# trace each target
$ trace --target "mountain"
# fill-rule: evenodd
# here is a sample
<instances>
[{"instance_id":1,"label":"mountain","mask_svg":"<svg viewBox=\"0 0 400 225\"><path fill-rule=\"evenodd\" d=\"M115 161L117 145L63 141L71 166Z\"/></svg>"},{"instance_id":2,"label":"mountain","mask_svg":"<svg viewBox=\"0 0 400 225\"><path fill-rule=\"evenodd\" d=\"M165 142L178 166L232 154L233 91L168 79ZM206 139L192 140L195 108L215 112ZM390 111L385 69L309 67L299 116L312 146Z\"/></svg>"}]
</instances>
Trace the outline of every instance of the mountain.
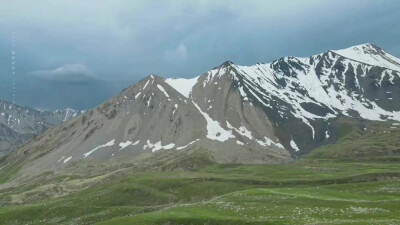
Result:
<instances>
[{"instance_id":1,"label":"mountain","mask_svg":"<svg viewBox=\"0 0 400 225\"><path fill-rule=\"evenodd\" d=\"M65 109L53 111L54 112L46 111L42 112L28 107L22 107L9 102L0 100L0 155L1 155L10 151L18 145L31 138L48 127L52 126L73 118L82 113L83 112L71 109Z\"/></svg>"},{"instance_id":2,"label":"mountain","mask_svg":"<svg viewBox=\"0 0 400 225\"><path fill-rule=\"evenodd\" d=\"M400 121L400 60L372 44L364 44L341 50L329 51L309 57L285 57L269 63L246 66L240 66L230 62L226 62L193 79L175 78L164 78L154 75L148 76L97 107L77 117L52 128L32 139L3 159L9 162L16 160L27 162L22 169L31 173L62 169L71 164L82 162L113 162L122 163L141 156L163 150L183 151L188 150L206 153L216 162L245 163L276 163L285 162L304 154L319 146L336 142L345 130L340 122L340 118L350 118L357 121L362 130L368 132L364 126L364 120Z\"/></svg>"}]
</instances>

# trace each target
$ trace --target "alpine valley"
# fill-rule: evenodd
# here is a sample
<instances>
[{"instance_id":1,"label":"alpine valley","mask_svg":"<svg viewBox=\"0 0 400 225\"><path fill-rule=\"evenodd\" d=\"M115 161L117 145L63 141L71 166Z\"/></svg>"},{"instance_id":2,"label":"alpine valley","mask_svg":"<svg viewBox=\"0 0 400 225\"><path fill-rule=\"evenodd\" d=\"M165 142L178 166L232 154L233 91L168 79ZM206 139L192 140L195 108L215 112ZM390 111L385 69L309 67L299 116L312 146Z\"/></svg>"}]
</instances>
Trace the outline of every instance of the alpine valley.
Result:
<instances>
[{"instance_id":1,"label":"alpine valley","mask_svg":"<svg viewBox=\"0 0 400 225\"><path fill-rule=\"evenodd\" d=\"M269 63L261 63L250 66L240 66L228 61L194 78L165 78L155 75L149 75L100 105L83 113L63 111L41 113L2 103L2 109L13 109L14 113L0 116L2 122L13 117L12 125L2 127L4 132L30 135L62 120L60 125L50 127L0 159L0 213L0 224L91 224L107 220L104 224L347 224L372 221L376 224L395 224L399 222L400 170L398 164L400 149L400 59L387 53L373 44L364 44L340 50L331 50L309 57L284 57ZM391 190L391 196L382 190ZM24 141L17 138L12 143ZM372 197L371 190L377 191Z\"/></svg>"}]
</instances>

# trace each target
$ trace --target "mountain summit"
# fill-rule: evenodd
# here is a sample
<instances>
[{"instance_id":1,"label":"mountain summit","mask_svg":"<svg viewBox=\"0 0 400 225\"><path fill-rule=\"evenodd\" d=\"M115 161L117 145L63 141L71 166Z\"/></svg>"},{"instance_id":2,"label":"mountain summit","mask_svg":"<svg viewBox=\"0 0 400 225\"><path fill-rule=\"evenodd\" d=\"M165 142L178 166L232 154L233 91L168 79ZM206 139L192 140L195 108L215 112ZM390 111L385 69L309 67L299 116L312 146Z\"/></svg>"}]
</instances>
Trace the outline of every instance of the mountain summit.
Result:
<instances>
[{"instance_id":1,"label":"mountain summit","mask_svg":"<svg viewBox=\"0 0 400 225\"><path fill-rule=\"evenodd\" d=\"M329 51L309 57L285 57L269 63L250 66L240 66L228 61L192 79L178 78L164 78L154 75L148 76L97 107L71 120L50 129L27 143L9 156L9 161L22 155L31 162L25 165L25 169L32 171L39 171L62 168L73 162L92 160L101 162L116 159L121 162L149 153L171 149L179 151L189 150L207 152L216 162L273 163L284 162L307 152L320 145L335 143L338 139L340 127L337 121L342 118L352 118L358 120L389 120L400 121L400 59L388 54L373 44L365 44L341 50Z\"/></svg>"},{"instance_id":2,"label":"mountain summit","mask_svg":"<svg viewBox=\"0 0 400 225\"><path fill-rule=\"evenodd\" d=\"M367 64L376 66L383 67L394 70L398 70L399 66L400 66L400 62L399 58L397 58L385 52L379 47L375 45L367 43L361 45L355 46L345 49L335 51L331 51L337 54L341 55L347 58Z\"/></svg>"}]
</instances>

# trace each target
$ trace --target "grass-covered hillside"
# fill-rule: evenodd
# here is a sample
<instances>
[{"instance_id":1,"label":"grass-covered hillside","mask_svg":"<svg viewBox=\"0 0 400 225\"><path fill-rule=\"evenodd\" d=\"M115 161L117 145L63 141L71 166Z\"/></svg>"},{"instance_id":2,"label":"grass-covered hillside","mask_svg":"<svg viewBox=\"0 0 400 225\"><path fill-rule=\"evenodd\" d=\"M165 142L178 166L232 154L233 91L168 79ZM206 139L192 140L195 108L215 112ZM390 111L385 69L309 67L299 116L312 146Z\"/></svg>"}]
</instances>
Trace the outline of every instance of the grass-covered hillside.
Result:
<instances>
[{"instance_id":1,"label":"grass-covered hillside","mask_svg":"<svg viewBox=\"0 0 400 225\"><path fill-rule=\"evenodd\" d=\"M87 175L48 173L27 179L24 183L15 184L11 165L5 169L0 165L0 176L7 175L1 182L0 197L0 224L166 224L202 224L329 224L400 224L400 124L369 122L362 125L348 121L343 121L340 141L334 145L328 145L315 149L311 153L284 165L261 165L215 164L204 155L186 152L166 151L107 172Z\"/></svg>"}]
</instances>

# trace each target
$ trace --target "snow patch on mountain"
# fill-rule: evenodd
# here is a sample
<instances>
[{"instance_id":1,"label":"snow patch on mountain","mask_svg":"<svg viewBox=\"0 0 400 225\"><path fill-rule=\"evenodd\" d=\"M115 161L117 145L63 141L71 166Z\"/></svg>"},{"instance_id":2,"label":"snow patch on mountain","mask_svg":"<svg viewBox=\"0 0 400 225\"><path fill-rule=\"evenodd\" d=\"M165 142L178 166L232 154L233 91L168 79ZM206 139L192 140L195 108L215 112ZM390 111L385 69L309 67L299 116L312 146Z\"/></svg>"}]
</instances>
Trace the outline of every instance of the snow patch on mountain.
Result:
<instances>
[{"instance_id":1,"label":"snow patch on mountain","mask_svg":"<svg viewBox=\"0 0 400 225\"><path fill-rule=\"evenodd\" d=\"M207 124L207 138L211 139L212 140L216 140L221 142L225 142L226 141L230 138L235 138L231 131L230 130L226 130L221 126L219 122L212 119L207 113L203 112L199 106L195 103L193 101L193 103L198 110L203 116L206 120Z\"/></svg>"},{"instance_id":2,"label":"snow patch on mountain","mask_svg":"<svg viewBox=\"0 0 400 225\"><path fill-rule=\"evenodd\" d=\"M113 146L115 143L115 139L114 139L110 141L105 144L101 145L99 145L95 148L90 151L83 154L85 159L87 157L91 154L101 148Z\"/></svg>"},{"instance_id":3,"label":"snow patch on mountain","mask_svg":"<svg viewBox=\"0 0 400 225\"><path fill-rule=\"evenodd\" d=\"M65 156L63 156L55 163L58 163L62 161L64 158L65 160Z\"/></svg>"},{"instance_id":4,"label":"snow patch on mountain","mask_svg":"<svg viewBox=\"0 0 400 225\"><path fill-rule=\"evenodd\" d=\"M148 85L150 80L147 80L143 88L142 89L142 90L146 89L147 85Z\"/></svg>"},{"instance_id":5,"label":"snow patch on mountain","mask_svg":"<svg viewBox=\"0 0 400 225\"><path fill-rule=\"evenodd\" d=\"M300 150L297 145L295 141L292 139L290 141L290 145L292 149L293 149L297 152L300 151Z\"/></svg>"},{"instance_id":6,"label":"snow patch on mountain","mask_svg":"<svg viewBox=\"0 0 400 225\"><path fill-rule=\"evenodd\" d=\"M194 85L196 84L199 77L196 77L191 79L179 78L171 78L165 79L165 82L168 84L188 99Z\"/></svg>"},{"instance_id":7,"label":"snow patch on mountain","mask_svg":"<svg viewBox=\"0 0 400 225\"><path fill-rule=\"evenodd\" d=\"M135 95L135 99L136 99L140 96L141 92L139 92Z\"/></svg>"},{"instance_id":8,"label":"snow patch on mountain","mask_svg":"<svg viewBox=\"0 0 400 225\"><path fill-rule=\"evenodd\" d=\"M63 161L64 164L71 160L72 158L72 156L71 156L67 158Z\"/></svg>"},{"instance_id":9,"label":"snow patch on mountain","mask_svg":"<svg viewBox=\"0 0 400 225\"><path fill-rule=\"evenodd\" d=\"M157 84L157 86L161 92L163 92L166 97L169 98L169 96L167 92L165 90L161 85Z\"/></svg>"},{"instance_id":10,"label":"snow patch on mountain","mask_svg":"<svg viewBox=\"0 0 400 225\"><path fill-rule=\"evenodd\" d=\"M197 139L193 141L192 141L186 145L182 146L176 148L176 150L181 150L186 148L190 146L196 142L200 140L201 139Z\"/></svg>"},{"instance_id":11,"label":"snow patch on mountain","mask_svg":"<svg viewBox=\"0 0 400 225\"><path fill-rule=\"evenodd\" d=\"M178 104L176 104L175 103L174 108L172 112L172 114L176 114L174 113L176 112L178 108Z\"/></svg>"},{"instance_id":12,"label":"snow patch on mountain","mask_svg":"<svg viewBox=\"0 0 400 225\"><path fill-rule=\"evenodd\" d=\"M236 140L236 143L239 145L244 145L244 143L238 140Z\"/></svg>"},{"instance_id":13,"label":"snow patch on mountain","mask_svg":"<svg viewBox=\"0 0 400 225\"><path fill-rule=\"evenodd\" d=\"M132 144L132 142L130 141L125 141L127 142L123 142L119 143L120 148L119 151L120 151Z\"/></svg>"},{"instance_id":14,"label":"snow patch on mountain","mask_svg":"<svg viewBox=\"0 0 400 225\"><path fill-rule=\"evenodd\" d=\"M149 141L151 140L147 140L147 144L142 148L146 149L149 148L153 151L152 152L158 151L162 149L169 150L167 149L171 149L175 147L175 144L171 143L167 145L163 146L161 143L161 141L159 141L153 144Z\"/></svg>"},{"instance_id":15,"label":"snow patch on mountain","mask_svg":"<svg viewBox=\"0 0 400 225\"><path fill-rule=\"evenodd\" d=\"M227 127L230 129L234 130L242 136L244 136L251 140L255 139L254 138L252 134L247 128L242 125L241 127L237 128L233 127L229 122L228 120L227 123Z\"/></svg>"}]
</instances>

